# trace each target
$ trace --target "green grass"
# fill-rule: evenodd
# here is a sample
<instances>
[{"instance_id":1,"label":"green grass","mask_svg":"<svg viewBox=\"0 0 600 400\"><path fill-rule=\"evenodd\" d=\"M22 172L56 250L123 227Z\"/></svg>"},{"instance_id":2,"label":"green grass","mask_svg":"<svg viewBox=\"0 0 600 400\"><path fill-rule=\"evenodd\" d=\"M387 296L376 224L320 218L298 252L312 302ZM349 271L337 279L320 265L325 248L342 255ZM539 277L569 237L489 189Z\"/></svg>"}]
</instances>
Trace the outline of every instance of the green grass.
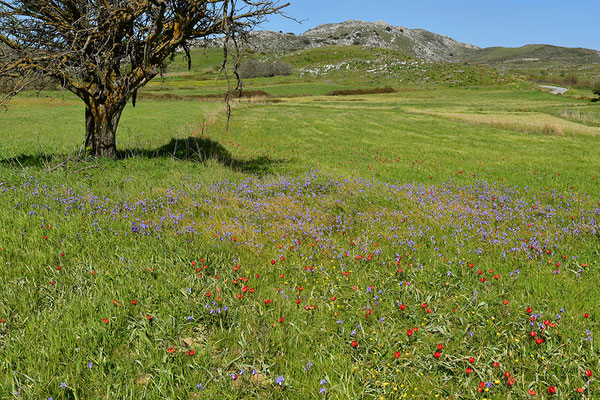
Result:
<instances>
[{"instance_id":1,"label":"green grass","mask_svg":"<svg viewBox=\"0 0 600 400\"><path fill-rule=\"evenodd\" d=\"M0 388L1 398L52 399L278 398L282 399L415 398L525 398L531 388L544 399L551 384L559 389L555 398L573 398L582 387L586 398L600 397L598 349L599 264L600 158L597 149L597 103L545 94L519 82L505 86L449 88L444 83L407 87L395 94L337 97L319 96L339 87L368 87L380 83L353 78L304 80L294 77L250 81L248 87L268 90L279 102L252 101L236 104L229 131L225 132L221 102L145 100L124 112L118 132L120 160L65 160L82 144L83 108L74 97L19 97L1 116L0 133ZM504 128L469 118L489 114L556 118L580 126L589 133L556 135L529 129L518 117ZM182 89L202 81L184 80L174 92L204 93L205 87ZM477 393L479 382L492 383L487 392ZM539 317L532 328L527 306ZM529 336L532 331L545 340L539 345ZM212 82L206 86L217 92L224 87ZM444 345L439 358L433 357L438 344ZM591 370L595 378L588 380L584 371ZM504 372L516 379L510 386Z\"/></svg>"},{"instance_id":2,"label":"green grass","mask_svg":"<svg viewBox=\"0 0 600 400\"><path fill-rule=\"evenodd\" d=\"M297 67L313 67L321 65L334 64L349 61L376 61L380 60L393 61L399 61L414 60L414 58L397 51L378 48L371 48L360 46L324 46L322 47L312 48L286 54L278 58L282 61L289 63Z\"/></svg>"}]
</instances>

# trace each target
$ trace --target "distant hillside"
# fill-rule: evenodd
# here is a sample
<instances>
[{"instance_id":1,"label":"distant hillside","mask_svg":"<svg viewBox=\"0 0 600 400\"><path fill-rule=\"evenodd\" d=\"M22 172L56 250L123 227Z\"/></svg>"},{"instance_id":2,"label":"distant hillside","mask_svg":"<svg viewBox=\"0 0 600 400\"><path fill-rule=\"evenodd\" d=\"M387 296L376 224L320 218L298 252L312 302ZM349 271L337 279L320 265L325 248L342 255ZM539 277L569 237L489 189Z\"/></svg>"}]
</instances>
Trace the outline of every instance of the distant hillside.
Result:
<instances>
[{"instance_id":1,"label":"distant hillside","mask_svg":"<svg viewBox=\"0 0 600 400\"><path fill-rule=\"evenodd\" d=\"M481 49L469 56L467 61L492 64L542 62L559 62L565 64L584 64L600 62L600 52L595 50L580 48L569 48L557 46L540 44L533 44L516 48L500 47L493 47Z\"/></svg>"},{"instance_id":2,"label":"distant hillside","mask_svg":"<svg viewBox=\"0 0 600 400\"><path fill-rule=\"evenodd\" d=\"M395 51L430 62L469 62L487 64L508 64L534 62L558 62L568 64L584 64L600 62L600 51L580 48L569 48L550 45L528 45L517 48L498 47L482 48L455 40L451 38L421 29L411 29L404 27L390 25L382 21L372 22L350 20L345 22L320 25L299 35L288 33L265 31L253 32L249 40L249 47L261 52L282 54L302 50L327 46L345 46L349 45L373 47Z\"/></svg>"},{"instance_id":3,"label":"distant hillside","mask_svg":"<svg viewBox=\"0 0 600 400\"><path fill-rule=\"evenodd\" d=\"M252 34L249 45L257 51L286 53L292 51L335 45L355 45L373 47L397 51L426 61L443 62L449 62L455 59L461 60L479 49L478 47L468 44L459 42L449 37L440 35L421 29L412 29L392 26L384 22L369 22L351 20L340 23L320 25L300 35L296 35L289 33L280 33L269 31L258 31Z\"/></svg>"}]
</instances>

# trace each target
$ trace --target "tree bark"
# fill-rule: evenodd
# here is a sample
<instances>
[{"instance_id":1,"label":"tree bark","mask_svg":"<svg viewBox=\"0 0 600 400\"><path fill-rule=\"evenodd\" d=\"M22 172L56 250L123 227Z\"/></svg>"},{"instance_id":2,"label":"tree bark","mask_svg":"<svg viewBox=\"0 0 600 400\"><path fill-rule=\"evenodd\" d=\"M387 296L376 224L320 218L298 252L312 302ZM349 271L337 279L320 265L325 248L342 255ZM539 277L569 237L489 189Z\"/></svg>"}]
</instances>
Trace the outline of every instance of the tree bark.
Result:
<instances>
[{"instance_id":1,"label":"tree bark","mask_svg":"<svg viewBox=\"0 0 600 400\"><path fill-rule=\"evenodd\" d=\"M93 105L90 107L86 107L86 137L85 144L87 148L91 147L91 151L94 156L99 157L116 158L116 130L125 104L120 104L111 108L104 105Z\"/></svg>"},{"instance_id":2,"label":"tree bark","mask_svg":"<svg viewBox=\"0 0 600 400\"><path fill-rule=\"evenodd\" d=\"M94 117L90 107L86 105L85 114L86 133L84 146L87 153L87 149L91 149L92 147L92 138L94 130Z\"/></svg>"}]
</instances>

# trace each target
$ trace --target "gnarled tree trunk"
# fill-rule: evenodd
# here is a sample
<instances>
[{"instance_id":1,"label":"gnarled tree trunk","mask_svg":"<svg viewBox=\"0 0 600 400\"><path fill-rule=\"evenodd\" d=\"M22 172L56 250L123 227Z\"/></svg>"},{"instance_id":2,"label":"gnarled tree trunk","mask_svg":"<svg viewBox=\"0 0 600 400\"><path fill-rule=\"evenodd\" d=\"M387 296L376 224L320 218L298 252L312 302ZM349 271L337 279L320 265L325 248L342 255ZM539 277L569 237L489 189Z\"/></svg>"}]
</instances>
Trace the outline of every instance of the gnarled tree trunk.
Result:
<instances>
[{"instance_id":1,"label":"gnarled tree trunk","mask_svg":"<svg viewBox=\"0 0 600 400\"><path fill-rule=\"evenodd\" d=\"M86 119L86 137L85 144L86 148L91 148L91 153L97 157L103 157L114 158L116 155L116 131L125 103L120 103L113 106L108 106L103 104L99 105L93 104L86 107L85 115Z\"/></svg>"}]
</instances>

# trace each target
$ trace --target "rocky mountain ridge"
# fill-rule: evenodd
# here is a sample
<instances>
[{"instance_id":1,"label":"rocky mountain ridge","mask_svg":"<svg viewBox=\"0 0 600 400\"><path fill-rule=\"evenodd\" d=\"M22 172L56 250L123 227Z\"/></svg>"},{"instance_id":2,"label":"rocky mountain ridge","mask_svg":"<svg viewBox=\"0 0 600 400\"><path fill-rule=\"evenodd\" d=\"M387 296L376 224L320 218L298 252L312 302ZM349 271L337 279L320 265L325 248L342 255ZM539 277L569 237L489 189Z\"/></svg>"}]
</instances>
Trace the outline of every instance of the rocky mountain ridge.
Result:
<instances>
[{"instance_id":1,"label":"rocky mountain ridge","mask_svg":"<svg viewBox=\"0 0 600 400\"><path fill-rule=\"evenodd\" d=\"M288 33L268 31L256 31L251 34L247 46L257 51L269 53L280 53L334 45L356 45L394 50L430 62L467 62L500 64L542 61L559 61L569 63L591 63L600 62L600 51L578 48L570 48L548 45L528 45L517 48L496 47L482 48L422 29L412 29L401 26L393 26L383 21L369 22L358 20L350 20L345 22L320 25L299 35Z\"/></svg>"},{"instance_id":2,"label":"rocky mountain ridge","mask_svg":"<svg viewBox=\"0 0 600 400\"><path fill-rule=\"evenodd\" d=\"M461 57L479 49L479 48L470 44L459 42L447 36L440 35L421 29L414 29L392 26L383 21L371 22L351 20L345 22L320 25L299 35L287 33L268 31L258 31L253 33L249 39L251 47L258 51L275 52L286 52L330 45L358 45L388 49L402 52L427 61L438 62L450 62L455 57Z\"/></svg>"}]
</instances>

